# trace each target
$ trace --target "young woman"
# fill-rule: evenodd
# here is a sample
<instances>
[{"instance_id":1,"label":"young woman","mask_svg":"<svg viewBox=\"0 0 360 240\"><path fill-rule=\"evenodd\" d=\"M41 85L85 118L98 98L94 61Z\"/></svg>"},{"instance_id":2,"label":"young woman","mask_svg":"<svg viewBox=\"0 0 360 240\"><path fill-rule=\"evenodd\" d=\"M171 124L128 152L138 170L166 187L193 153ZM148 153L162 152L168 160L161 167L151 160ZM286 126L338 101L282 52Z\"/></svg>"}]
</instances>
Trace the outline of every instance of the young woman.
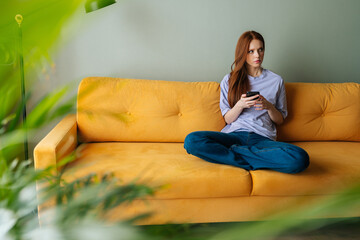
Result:
<instances>
[{"instance_id":1,"label":"young woman","mask_svg":"<svg viewBox=\"0 0 360 240\"><path fill-rule=\"evenodd\" d=\"M278 75L262 67L262 62L264 57L265 43L262 35L254 31L249 31L242 34L237 43L235 54L235 60L231 67L231 72L221 81L220 109L227 125L220 132L204 131L193 132L186 137L184 145L187 152L212 163L228 164L249 170L268 169L286 173L299 173L309 166L309 156L303 149L291 144L276 141L276 125L282 124L287 114L286 96L283 79ZM260 93L250 97L245 96L248 91L255 91Z\"/></svg>"}]
</instances>

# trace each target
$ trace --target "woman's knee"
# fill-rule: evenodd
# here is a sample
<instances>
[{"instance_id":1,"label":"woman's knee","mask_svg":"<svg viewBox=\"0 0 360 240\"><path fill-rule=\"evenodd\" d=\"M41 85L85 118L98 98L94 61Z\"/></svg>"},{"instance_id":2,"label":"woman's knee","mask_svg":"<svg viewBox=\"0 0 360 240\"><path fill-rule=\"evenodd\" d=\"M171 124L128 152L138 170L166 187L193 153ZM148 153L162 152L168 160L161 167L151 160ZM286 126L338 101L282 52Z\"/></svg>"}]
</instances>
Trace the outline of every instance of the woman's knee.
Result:
<instances>
[{"instance_id":1,"label":"woman's knee","mask_svg":"<svg viewBox=\"0 0 360 240\"><path fill-rule=\"evenodd\" d=\"M291 163L288 168L288 173L298 173L304 171L309 165L309 156L307 152L301 148L297 147L295 153L293 152L292 156L290 161Z\"/></svg>"},{"instance_id":2,"label":"woman's knee","mask_svg":"<svg viewBox=\"0 0 360 240\"><path fill-rule=\"evenodd\" d=\"M196 148L195 146L199 144L199 142L200 142L204 139L205 133L204 131L195 131L197 132L193 132L187 135L184 141L184 147L187 151L189 153L193 153L193 152Z\"/></svg>"}]
</instances>

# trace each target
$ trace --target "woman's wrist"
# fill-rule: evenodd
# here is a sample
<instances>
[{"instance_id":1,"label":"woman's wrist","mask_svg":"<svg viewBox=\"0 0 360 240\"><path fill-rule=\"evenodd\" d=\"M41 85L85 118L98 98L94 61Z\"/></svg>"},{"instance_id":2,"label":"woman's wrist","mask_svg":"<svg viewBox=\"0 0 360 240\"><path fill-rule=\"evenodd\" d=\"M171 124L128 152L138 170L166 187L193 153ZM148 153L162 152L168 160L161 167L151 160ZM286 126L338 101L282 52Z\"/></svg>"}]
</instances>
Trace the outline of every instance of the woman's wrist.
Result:
<instances>
[{"instance_id":1,"label":"woman's wrist","mask_svg":"<svg viewBox=\"0 0 360 240\"><path fill-rule=\"evenodd\" d=\"M245 108L241 105L241 101L238 101L235 105L234 107L241 112L243 112L241 111Z\"/></svg>"},{"instance_id":2,"label":"woman's wrist","mask_svg":"<svg viewBox=\"0 0 360 240\"><path fill-rule=\"evenodd\" d=\"M268 113L270 117L271 120L275 123L279 125L283 122L284 119L283 118L282 114L276 109L274 105L270 104L270 108L268 109Z\"/></svg>"},{"instance_id":3,"label":"woman's wrist","mask_svg":"<svg viewBox=\"0 0 360 240\"><path fill-rule=\"evenodd\" d=\"M224 116L224 118L227 124L229 124L235 121L239 116L242 112L244 108L238 103L240 102L237 102L232 109L229 110Z\"/></svg>"},{"instance_id":4,"label":"woman's wrist","mask_svg":"<svg viewBox=\"0 0 360 240\"><path fill-rule=\"evenodd\" d=\"M278 110L274 107L274 105L270 103L269 106L269 108L267 110L269 113L271 112L274 113L276 113L274 112Z\"/></svg>"}]
</instances>

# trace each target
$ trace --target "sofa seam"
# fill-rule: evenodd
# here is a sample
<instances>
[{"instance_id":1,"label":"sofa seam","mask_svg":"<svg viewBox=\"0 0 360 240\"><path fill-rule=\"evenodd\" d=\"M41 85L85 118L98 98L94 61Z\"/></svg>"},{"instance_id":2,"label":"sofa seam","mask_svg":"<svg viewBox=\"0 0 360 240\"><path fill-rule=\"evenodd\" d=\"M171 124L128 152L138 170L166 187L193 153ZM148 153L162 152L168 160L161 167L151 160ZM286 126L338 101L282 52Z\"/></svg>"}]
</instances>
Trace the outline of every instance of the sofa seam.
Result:
<instances>
[{"instance_id":1,"label":"sofa seam","mask_svg":"<svg viewBox=\"0 0 360 240\"><path fill-rule=\"evenodd\" d=\"M221 197L217 197L197 198L138 198L134 200L163 200L161 201L170 200L193 200L212 199L229 199L233 198L252 197L271 197L275 198L284 197L291 197L295 198L304 197L331 197L338 196L338 194L308 194L304 195L251 195L253 196L245 195L241 196Z\"/></svg>"},{"instance_id":2,"label":"sofa seam","mask_svg":"<svg viewBox=\"0 0 360 240\"><path fill-rule=\"evenodd\" d=\"M254 181L253 176L251 173L251 171L249 171L250 179L251 183L251 187L249 196L253 196L254 185Z\"/></svg>"}]
</instances>

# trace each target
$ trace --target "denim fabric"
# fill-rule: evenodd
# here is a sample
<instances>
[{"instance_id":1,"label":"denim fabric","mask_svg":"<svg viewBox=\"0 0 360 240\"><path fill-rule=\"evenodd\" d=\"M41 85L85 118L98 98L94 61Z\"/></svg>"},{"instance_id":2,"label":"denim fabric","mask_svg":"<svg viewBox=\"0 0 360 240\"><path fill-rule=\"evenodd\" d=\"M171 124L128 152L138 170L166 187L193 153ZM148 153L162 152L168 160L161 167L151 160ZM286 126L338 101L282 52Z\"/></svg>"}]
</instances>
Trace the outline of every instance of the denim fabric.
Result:
<instances>
[{"instance_id":1,"label":"denim fabric","mask_svg":"<svg viewBox=\"0 0 360 240\"><path fill-rule=\"evenodd\" d=\"M189 134L185 139L184 146L188 153L194 155L207 161L214 163L231 165L249 170L266 169L270 169L281 172L288 173L297 173L306 169L309 164L309 157L306 151L299 147L288 143L274 141L270 139L252 132L236 132L226 133L210 131L198 131Z\"/></svg>"}]
</instances>

